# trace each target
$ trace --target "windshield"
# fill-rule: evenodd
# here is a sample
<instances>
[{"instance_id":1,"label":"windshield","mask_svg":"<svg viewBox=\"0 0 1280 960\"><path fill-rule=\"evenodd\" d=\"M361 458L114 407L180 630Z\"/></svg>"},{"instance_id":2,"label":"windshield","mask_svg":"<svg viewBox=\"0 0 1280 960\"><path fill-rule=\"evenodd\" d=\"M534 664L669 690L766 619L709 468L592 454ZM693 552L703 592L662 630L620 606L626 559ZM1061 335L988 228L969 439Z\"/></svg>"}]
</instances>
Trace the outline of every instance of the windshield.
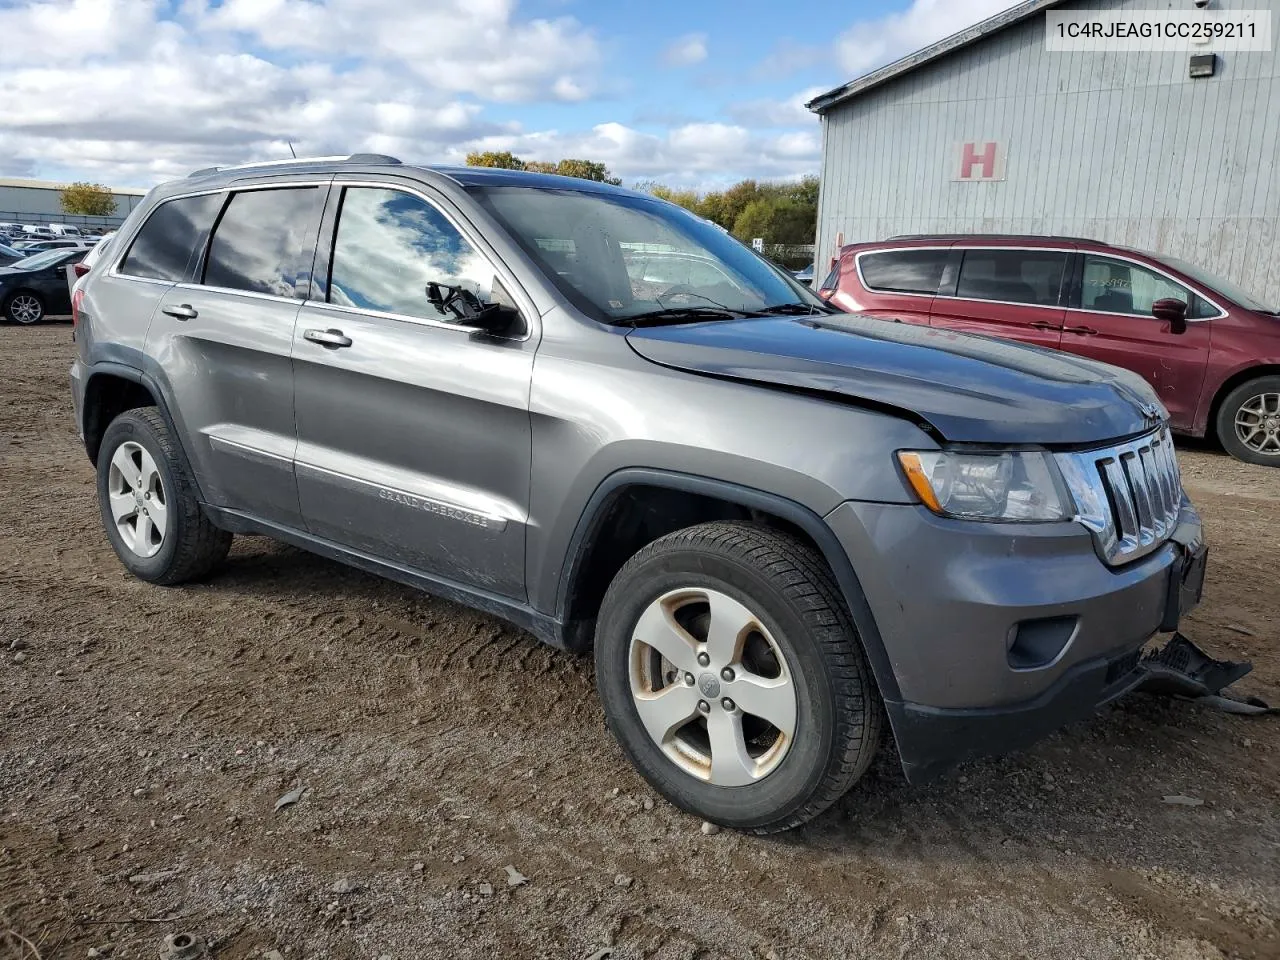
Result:
<instances>
[{"instance_id":1,"label":"windshield","mask_svg":"<svg viewBox=\"0 0 1280 960\"><path fill-rule=\"evenodd\" d=\"M1212 292L1216 292L1242 306L1259 312L1276 313L1278 308L1274 305L1265 305L1242 288L1200 267L1176 258L1148 254L1206 287Z\"/></svg>"},{"instance_id":2,"label":"windshield","mask_svg":"<svg viewBox=\"0 0 1280 960\"><path fill-rule=\"evenodd\" d=\"M56 249L42 251L26 258L18 261L11 265L15 269L35 270L49 266L68 256L68 251L63 249Z\"/></svg>"},{"instance_id":3,"label":"windshield","mask_svg":"<svg viewBox=\"0 0 1280 960\"><path fill-rule=\"evenodd\" d=\"M668 311L726 310L736 314L753 314L787 306L827 313L826 305L789 277L716 226L679 207L651 198L618 194L524 187L475 188L472 192L574 304L594 320L623 324L640 316Z\"/></svg>"}]
</instances>

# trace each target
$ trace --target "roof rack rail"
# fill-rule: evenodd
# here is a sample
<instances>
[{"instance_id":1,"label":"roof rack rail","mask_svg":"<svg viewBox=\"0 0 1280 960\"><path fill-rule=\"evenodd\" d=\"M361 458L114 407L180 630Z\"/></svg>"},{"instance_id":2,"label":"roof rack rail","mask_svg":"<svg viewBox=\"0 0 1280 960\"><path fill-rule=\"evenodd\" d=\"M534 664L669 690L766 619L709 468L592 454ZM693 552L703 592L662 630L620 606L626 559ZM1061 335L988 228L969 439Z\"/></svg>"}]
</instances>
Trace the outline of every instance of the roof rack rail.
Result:
<instances>
[{"instance_id":1,"label":"roof rack rail","mask_svg":"<svg viewBox=\"0 0 1280 960\"><path fill-rule=\"evenodd\" d=\"M189 174L188 178L207 176L222 172L254 168L300 164L333 163L345 163L367 165L400 165L401 161L397 158L388 155L369 153L357 153L350 155L290 158L225 166L216 166L199 169Z\"/></svg>"},{"instance_id":2,"label":"roof rack rail","mask_svg":"<svg viewBox=\"0 0 1280 960\"><path fill-rule=\"evenodd\" d=\"M1013 233L928 233L926 234L904 234L890 237L888 241L969 240L1041 239L1070 242L1097 243L1096 239L1045 234Z\"/></svg>"}]
</instances>

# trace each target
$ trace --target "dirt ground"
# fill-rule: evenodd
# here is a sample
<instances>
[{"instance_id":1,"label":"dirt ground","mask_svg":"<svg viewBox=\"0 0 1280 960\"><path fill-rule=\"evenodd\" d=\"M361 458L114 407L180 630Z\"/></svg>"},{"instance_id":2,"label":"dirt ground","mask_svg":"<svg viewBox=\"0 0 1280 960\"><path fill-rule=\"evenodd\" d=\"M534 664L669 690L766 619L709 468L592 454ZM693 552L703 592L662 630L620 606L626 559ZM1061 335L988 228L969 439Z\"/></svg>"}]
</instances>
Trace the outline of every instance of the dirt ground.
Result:
<instances>
[{"instance_id":1,"label":"dirt ground","mask_svg":"<svg viewBox=\"0 0 1280 960\"><path fill-rule=\"evenodd\" d=\"M1199 705L1135 697L1019 756L971 764L924 788L909 788L886 748L868 776L831 812L801 831L770 840L701 832L699 822L667 806L628 766L603 725L590 662L550 650L502 622L263 539L239 538L226 567L203 586L161 590L128 577L101 533L91 469L74 433L66 376L73 350L66 325L0 331L0 957L157 957L166 934L193 932L220 958L493 958L806 958L1280 958L1280 722L1226 715ZM1187 486L1205 516L1212 555L1205 600L1187 632L1214 653L1256 663L1243 690L1280 702L1280 660L1277 656L1280 472L1241 465L1203 444L1182 453ZM1169 794L1200 798L1201 807L1163 803ZM277 799L298 787L302 798L276 812ZM509 886L508 865L528 881Z\"/></svg>"}]
</instances>

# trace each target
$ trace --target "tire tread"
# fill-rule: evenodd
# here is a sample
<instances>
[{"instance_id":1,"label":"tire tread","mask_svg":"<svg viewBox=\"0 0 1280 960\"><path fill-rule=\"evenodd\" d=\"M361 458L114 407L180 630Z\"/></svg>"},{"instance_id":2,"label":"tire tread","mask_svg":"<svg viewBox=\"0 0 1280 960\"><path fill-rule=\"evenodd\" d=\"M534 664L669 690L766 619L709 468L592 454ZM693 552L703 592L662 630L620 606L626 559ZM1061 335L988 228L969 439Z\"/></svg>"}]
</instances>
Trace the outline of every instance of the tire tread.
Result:
<instances>
[{"instance_id":1,"label":"tire tread","mask_svg":"<svg viewBox=\"0 0 1280 960\"><path fill-rule=\"evenodd\" d=\"M197 490L185 464L185 460L163 414L156 406L131 409L119 415L107 431L124 419L129 418L156 442L176 487L170 498L176 524L172 528L178 537L177 547L171 562L160 575L148 578L149 582L164 586L172 586L203 579L228 555L233 535L214 526L201 507ZM104 448L101 455L108 458L113 451Z\"/></svg>"}]
</instances>

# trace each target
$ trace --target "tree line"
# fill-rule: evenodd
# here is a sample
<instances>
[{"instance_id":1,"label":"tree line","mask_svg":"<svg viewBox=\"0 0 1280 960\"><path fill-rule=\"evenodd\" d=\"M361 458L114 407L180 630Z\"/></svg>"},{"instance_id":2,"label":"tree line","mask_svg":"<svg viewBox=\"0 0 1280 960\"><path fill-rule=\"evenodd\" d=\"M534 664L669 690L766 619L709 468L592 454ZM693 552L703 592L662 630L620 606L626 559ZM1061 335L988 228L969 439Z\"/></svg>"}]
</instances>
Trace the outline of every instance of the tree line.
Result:
<instances>
[{"instance_id":1,"label":"tree line","mask_svg":"<svg viewBox=\"0 0 1280 960\"><path fill-rule=\"evenodd\" d=\"M635 188L683 207L719 225L745 243L760 237L766 245L806 245L815 243L819 179L815 176L807 176L797 182L773 183L747 179L725 190L702 193L672 188L655 181L641 181ZM469 153L467 165L553 173L617 185L622 181L612 175L605 164L579 159L565 159L555 163L523 160L510 151Z\"/></svg>"}]
</instances>

